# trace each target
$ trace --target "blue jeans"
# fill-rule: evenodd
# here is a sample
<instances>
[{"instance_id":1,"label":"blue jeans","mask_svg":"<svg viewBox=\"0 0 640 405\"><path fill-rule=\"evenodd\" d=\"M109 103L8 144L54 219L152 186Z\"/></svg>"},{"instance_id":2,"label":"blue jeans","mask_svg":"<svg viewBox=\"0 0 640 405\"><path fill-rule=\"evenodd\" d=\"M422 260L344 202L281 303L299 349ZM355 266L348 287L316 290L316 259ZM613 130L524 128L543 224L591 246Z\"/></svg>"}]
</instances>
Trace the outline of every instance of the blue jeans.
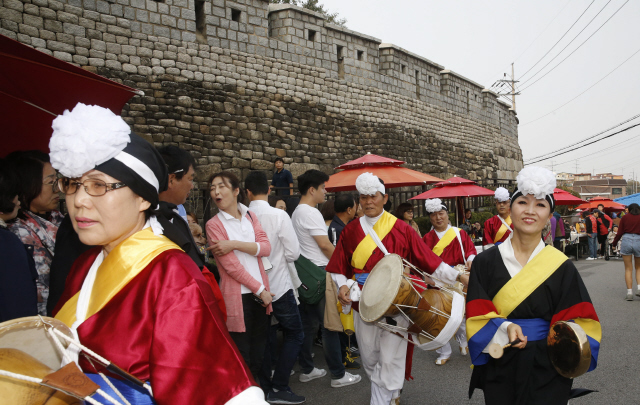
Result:
<instances>
[{"instance_id":1,"label":"blue jeans","mask_svg":"<svg viewBox=\"0 0 640 405\"><path fill-rule=\"evenodd\" d=\"M262 372L260 379L261 386L266 393L275 387L278 390L287 390L289 387L289 380L291 371L302 347L304 336L302 323L297 303L292 289L290 289L277 300L272 302L273 310L272 316L275 316L279 323L275 325L270 325L270 331L265 350ZM283 330L283 345L279 355L276 361L277 345L277 331L280 326ZM271 379L271 367L275 362L275 371Z\"/></svg>"},{"instance_id":2,"label":"blue jeans","mask_svg":"<svg viewBox=\"0 0 640 405\"><path fill-rule=\"evenodd\" d=\"M323 346L323 350L328 367L333 379L338 379L343 377L345 373L345 367L342 361L342 354L339 333L325 329L323 325L325 305L324 297L318 304L310 305L301 302L299 307L304 329L304 341L299 358L299 362L302 373L307 374L313 370L314 364L312 356L313 342L319 326L322 332Z\"/></svg>"},{"instance_id":3,"label":"blue jeans","mask_svg":"<svg viewBox=\"0 0 640 405\"><path fill-rule=\"evenodd\" d=\"M590 252L590 257L595 258L597 258L598 242L596 233L590 233L592 234L588 234L588 244Z\"/></svg>"}]
</instances>

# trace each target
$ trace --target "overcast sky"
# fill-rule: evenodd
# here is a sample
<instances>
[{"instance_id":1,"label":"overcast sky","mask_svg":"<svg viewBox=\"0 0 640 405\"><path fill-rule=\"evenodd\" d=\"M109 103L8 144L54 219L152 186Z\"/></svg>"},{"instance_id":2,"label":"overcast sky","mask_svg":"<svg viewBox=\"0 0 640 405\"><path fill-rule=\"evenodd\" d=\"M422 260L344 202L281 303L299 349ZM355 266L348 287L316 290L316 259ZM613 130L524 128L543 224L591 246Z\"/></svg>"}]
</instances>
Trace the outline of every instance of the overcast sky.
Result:
<instances>
[{"instance_id":1,"label":"overcast sky","mask_svg":"<svg viewBox=\"0 0 640 405\"><path fill-rule=\"evenodd\" d=\"M520 121L519 138L525 161L561 148L610 128L640 113L640 51L598 84L562 108L558 108L593 85L640 49L640 0L555 0L505 1L474 0L456 1L410 0L321 0L327 9L347 19L347 27L397 45L434 61L488 88L505 73L511 74L511 62L515 62L516 80L521 80L522 95L516 97L517 114ZM632 170L640 178L640 126L590 146L538 163L557 171L575 172L577 159L579 172L613 172L631 178ZM621 7L620 11L572 55L537 83L532 83L565 58ZM539 64L520 79L522 75L539 61L566 32L564 37ZM611 133L640 122L640 117L607 133ZM559 53L557 57L539 74L533 75ZM554 113L536 120L556 109Z\"/></svg>"}]
</instances>

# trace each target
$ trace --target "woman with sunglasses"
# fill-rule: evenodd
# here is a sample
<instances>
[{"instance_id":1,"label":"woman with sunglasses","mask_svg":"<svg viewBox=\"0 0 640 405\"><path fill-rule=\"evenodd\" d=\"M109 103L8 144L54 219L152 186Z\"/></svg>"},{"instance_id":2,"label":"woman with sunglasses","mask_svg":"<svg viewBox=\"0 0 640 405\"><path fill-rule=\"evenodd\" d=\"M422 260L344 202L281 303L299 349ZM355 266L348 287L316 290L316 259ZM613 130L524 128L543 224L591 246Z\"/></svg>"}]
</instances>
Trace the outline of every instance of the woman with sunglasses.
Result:
<instances>
[{"instance_id":1,"label":"woman with sunglasses","mask_svg":"<svg viewBox=\"0 0 640 405\"><path fill-rule=\"evenodd\" d=\"M76 260L67 279L65 290L54 313L56 318L68 325L83 345L105 357L125 371L150 384L153 393L106 373L111 381L131 404L265 404L262 391L257 387L227 332L210 287L193 261L169 237L172 224L164 217L155 215L159 200L158 193L167 189L168 173L162 158L152 145L132 132L123 119L104 108L79 104L71 112L67 111L52 122L54 131L50 144L52 164L64 177L59 180L74 228L83 244L94 246ZM74 359L86 374L115 398L114 393L95 372L105 370L76 355Z\"/></svg>"}]
</instances>

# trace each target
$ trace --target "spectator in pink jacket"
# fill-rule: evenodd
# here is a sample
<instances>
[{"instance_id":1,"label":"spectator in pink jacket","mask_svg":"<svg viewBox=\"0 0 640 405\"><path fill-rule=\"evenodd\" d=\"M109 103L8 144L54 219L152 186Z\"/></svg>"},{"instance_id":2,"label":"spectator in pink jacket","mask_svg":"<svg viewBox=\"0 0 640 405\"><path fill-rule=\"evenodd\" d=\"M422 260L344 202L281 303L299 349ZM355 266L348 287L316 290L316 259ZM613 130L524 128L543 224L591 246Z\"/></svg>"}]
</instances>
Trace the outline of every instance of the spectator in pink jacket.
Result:
<instances>
[{"instance_id":1,"label":"spectator in pink jacket","mask_svg":"<svg viewBox=\"0 0 640 405\"><path fill-rule=\"evenodd\" d=\"M220 212L206 223L206 230L210 247L208 248L214 255L221 278L220 286L227 310L227 326L231 336L256 380L261 368L268 334L269 320L268 314L272 312L271 304L273 295L270 291L268 278L266 274L262 258L270 255L271 247L268 239L256 216L251 214L246 206L242 204L243 200L238 178L232 173L224 171L212 176L210 180L210 194Z\"/></svg>"}]
</instances>

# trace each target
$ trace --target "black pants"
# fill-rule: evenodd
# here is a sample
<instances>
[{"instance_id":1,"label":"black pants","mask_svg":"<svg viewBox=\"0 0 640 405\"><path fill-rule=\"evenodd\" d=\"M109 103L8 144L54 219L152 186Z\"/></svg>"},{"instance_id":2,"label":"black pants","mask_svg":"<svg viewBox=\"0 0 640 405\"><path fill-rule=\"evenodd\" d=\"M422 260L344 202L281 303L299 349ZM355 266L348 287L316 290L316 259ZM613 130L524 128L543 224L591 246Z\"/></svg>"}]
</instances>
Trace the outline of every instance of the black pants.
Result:
<instances>
[{"instance_id":1,"label":"black pants","mask_svg":"<svg viewBox=\"0 0 640 405\"><path fill-rule=\"evenodd\" d=\"M245 362L248 366L253 375L257 382L261 368L265 352L265 347L268 336L269 319L265 308L254 300L254 295L250 293L242 294L242 300L245 328L246 332L229 332Z\"/></svg>"},{"instance_id":2,"label":"black pants","mask_svg":"<svg viewBox=\"0 0 640 405\"><path fill-rule=\"evenodd\" d=\"M600 256L605 256L606 246L607 234L603 235L599 235L597 236L598 242L600 245Z\"/></svg>"}]
</instances>

